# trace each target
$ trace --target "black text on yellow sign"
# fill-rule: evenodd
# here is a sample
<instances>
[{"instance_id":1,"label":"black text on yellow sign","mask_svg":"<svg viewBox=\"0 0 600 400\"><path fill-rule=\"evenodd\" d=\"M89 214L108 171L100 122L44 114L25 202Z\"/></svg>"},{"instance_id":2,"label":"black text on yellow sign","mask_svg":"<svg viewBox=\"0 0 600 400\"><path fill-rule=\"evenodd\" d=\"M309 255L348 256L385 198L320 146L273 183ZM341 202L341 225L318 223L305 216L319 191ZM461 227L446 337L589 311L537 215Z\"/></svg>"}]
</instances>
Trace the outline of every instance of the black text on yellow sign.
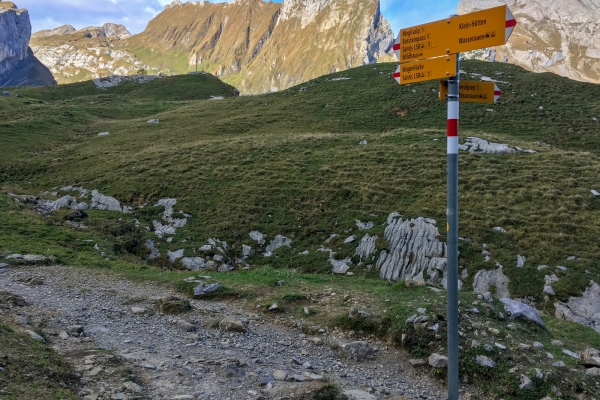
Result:
<instances>
[{"instance_id":1,"label":"black text on yellow sign","mask_svg":"<svg viewBox=\"0 0 600 400\"><path fill-rule=\"evenodd\" d=\"M401 63L422 59L501 45L506 43L516 24L516 20L506 5L493 8L407 28L401 30L394 45L394 49Z\"/></svg>"},{"instance_id":2,"label":"black text on yellow sign","mask_svg":"<svg viewBox=\"0 0 600 400\"><path fill-rule=\"evenodd\" d=\"M459 87L459 101L466 103L495 103L502 94L496 84L492 82L461 81ZM448 82L444 80L440 82L440 100L447 100L448 90Z\"/></svg>"},{"instance_id":3,"label":"black text on yellow sign","mask_svg":"<svg viewBox=\"0 0 600 400\"><path fill-rule=\"evenodd\" d=\"M400 64L393 77L401 84L408 84L443 78L454 77L457 73L457 57L454 53L453 55L422 60L414 62Z\"/></svg>"}]
</instances>

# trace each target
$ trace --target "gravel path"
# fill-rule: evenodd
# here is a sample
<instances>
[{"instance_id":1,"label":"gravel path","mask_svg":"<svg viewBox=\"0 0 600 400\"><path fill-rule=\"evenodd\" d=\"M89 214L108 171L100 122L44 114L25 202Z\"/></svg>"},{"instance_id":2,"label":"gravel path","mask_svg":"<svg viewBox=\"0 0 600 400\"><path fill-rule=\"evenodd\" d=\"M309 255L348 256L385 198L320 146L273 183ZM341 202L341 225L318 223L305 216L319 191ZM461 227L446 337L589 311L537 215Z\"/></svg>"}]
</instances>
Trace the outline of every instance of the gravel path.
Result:
<instances>
[{"instance_id":1,"label":"gravel path","mask_svg":"<svg viewBox=\"0 0 600 400\"><path fill-rule=\"evenodd\" d=\"M380 343L367 343L375 351L376 357L361 361L348 357L340 345L346 342L343 337L327 331L308 337L301 332L266 321L264 317L223 302L191 300L192 311L174 316L158 313L157 300L166 296L181 296L171 290L154 283L133 282L110 273L60 266L10 267L0 272L0 290L18 294L26 300L29 305L0 311L0 318L10 318L22 325L24 330L40 327L55 349L69 361L80 375L82 385L80 394L85 400L111 399L295 399L322 386L324 380L334 381L352 399L445 399L444 391L424 374L419 375L396 350L387 348ZM217 325L225 316L248 328L246 333L223 331Z\"/></svg>"}]
</instances>

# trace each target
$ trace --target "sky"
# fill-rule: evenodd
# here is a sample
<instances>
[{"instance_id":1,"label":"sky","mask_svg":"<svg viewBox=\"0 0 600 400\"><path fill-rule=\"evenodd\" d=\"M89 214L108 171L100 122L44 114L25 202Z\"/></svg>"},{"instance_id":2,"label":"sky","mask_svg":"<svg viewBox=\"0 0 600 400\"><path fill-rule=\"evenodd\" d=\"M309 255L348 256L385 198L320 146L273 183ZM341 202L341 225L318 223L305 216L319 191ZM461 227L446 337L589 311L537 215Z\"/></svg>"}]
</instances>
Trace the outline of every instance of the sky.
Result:
<instances>
[{"instance_id":1,"label":"sky","mask_svg":"<svg viewBox=\"0 0 600 400\"><path fill-rule=\"evenodd\" d=\"M89 26L99 26L108 22L122 24L133 34L143 31L150 20L163 10L164 5L170 3L171 0L30 0L14 0L18 7L28 9L32 25L33 32L45 29L52 29L62 25L69 24L79 29ZM380 0L383 17L389 21L395 34L402 28L445 18L456 11L458 0L421 0L417 1L397 0ZM220 0L209 0L214 3Z\"/></svg>"}]
</instances>

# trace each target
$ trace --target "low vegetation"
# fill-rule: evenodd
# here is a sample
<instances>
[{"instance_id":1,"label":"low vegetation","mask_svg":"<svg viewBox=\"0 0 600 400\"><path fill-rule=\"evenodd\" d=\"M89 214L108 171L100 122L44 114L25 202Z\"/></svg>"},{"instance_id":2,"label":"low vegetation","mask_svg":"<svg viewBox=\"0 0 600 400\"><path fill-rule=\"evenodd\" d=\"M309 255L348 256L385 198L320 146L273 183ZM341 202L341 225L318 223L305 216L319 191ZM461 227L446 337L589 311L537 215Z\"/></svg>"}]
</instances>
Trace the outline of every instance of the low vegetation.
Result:
<instances>
[{"instance_id":1,"label":"low vegetation","mask_svg":"<svg viewBox=\"0 0 600 400\"><path fill-rule=\"evenodd\" d=\"M408 217L436 218L439 227L445 226L445 103L439 101L435 82L400 87L391 78L394 64L377 64L328 75L275 94L235 97L233 89L209 75L174 76L139 85L131 83L100 91L90 82L47 88L11 88L11 97L0 97L0 139L4 145L0 162L0 216L0 252L36 253L55 257L58 263L117 270L133 278L172 282L187 291L191 289L181 281L192 274L166 259L167 250L183 249L190 256L211 237L227 241L232 256L240 256L243 244L256 246L247 233L256 228L270 239L280 233L292 239L292 247L278 249L272 258L256 254L246 260L253 268L232 273L205 272L223 285L217 296L264 309L277 301L284 312L277 315L307 321L306 325L339 327L362 337L373 335L386 338L416 357L439 351L444 342L421 335L412 342L405 321L420 307L426 307L430 316L444 314L444 292L433 295L429 288L406 288L404 284L382 281L375 268L355 267L353 276L332 276L327 253L317 251L324 243L342 258L352 256L356 244L343 242L356 229L355 220L373 220L375 226L363 233L378 234L378 249L386 248L382 236L388 214L396 210ZM545 330L519 324L516 332L506 331L506 321L495 320L498 304L474 322L503 330L517 340L532 342L533 337L551 347L551 338L559 338L573 351L600 345L596 331L552 318L554 301L580 294L590 280L600 281L600 199L589 192L598 186L600 142L596 136L600 114L600 87L548 74L532 74L512 65L471 61L463 63L463 70L497 79L504 93L498 105L461 105L461 141L470 135L537 151L533 154L485 155L460 152L460 235L472 241L462 241L460 265L471 272L494 267L494 262L485 263L481 251L483 243L511 279L509 288L513 297L526 297L547 313ZM67 185L96 189L136 209L130 214L88 210L87 230L78 230L65 223L65 209L41 218L27 204L15 202L7 193L37 194ZM464 377L499 398L542 398L556 384L566 393L593 393L594 383L582 380L587 386L564 384L563 376L555 376L528 395L515 390L515 377L500 367L490 376L469 363L477 353L465 339ZM171 243L157 239L145 229L165 209L152 206L163 197L177 198L176 209L192 215L185 227L178 230ZM542 264L567 266L555 287L556 296L549 301L542 292L545 273L535 267ZM144 261L148 254L143 242L153 238L162 256L151 262ZM373 316L365 320L347 319L351 306L365 310ZM527 256L526 268L516 268L516 254ZM468 305L477 300L465 290L460 300ZM159 124L147 124L149 118L159 118ZM507 234L491 230L501 225ZM224 100L209 100L210 96L224 96ZM464 286L472 286L472 273ZM581 260L566 261L572 254ZM326 244L331 234L339 235Z\"/></svg>"}]
</instances>

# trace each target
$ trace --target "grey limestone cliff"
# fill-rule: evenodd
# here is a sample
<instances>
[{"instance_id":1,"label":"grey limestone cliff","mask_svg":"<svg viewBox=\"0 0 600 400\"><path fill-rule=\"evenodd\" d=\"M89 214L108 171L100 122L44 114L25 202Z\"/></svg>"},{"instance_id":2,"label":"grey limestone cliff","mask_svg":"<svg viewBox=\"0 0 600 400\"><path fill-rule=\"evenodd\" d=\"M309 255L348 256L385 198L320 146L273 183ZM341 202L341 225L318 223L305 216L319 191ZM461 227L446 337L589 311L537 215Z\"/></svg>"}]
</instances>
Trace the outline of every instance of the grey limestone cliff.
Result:
<instances>
[{"instance_id":1,"label":"grey limestone cliff","mask_svg":"<svg viewBox=\"0 0 600 400\"><path fill-rule=\"evenodd\" d=\"M19 9L11 3L2 3L0 6L0 87L5 86L20 86L24 85L33 86L43 86L56 84L56 82L48 69L41 63L35 57L28 45L31 35L31 26L27 10L23 9Z\"/></svg>"},{"instance_id":2,"label":"grey limestone cliff","mask_svg":"<svg viewBox=\"0 0 600 400\"><path fill-rule=\"evenodd\" d=\"M467 57L514 63L534 72L551 72L577 80L600 83L600 0L553 0L537 1L507 0L460 0L457 12L462 14L506 4L515 16L518 24L507 44L493 49L486 49L468 53Z\"/></svg>"}]
</instances>

